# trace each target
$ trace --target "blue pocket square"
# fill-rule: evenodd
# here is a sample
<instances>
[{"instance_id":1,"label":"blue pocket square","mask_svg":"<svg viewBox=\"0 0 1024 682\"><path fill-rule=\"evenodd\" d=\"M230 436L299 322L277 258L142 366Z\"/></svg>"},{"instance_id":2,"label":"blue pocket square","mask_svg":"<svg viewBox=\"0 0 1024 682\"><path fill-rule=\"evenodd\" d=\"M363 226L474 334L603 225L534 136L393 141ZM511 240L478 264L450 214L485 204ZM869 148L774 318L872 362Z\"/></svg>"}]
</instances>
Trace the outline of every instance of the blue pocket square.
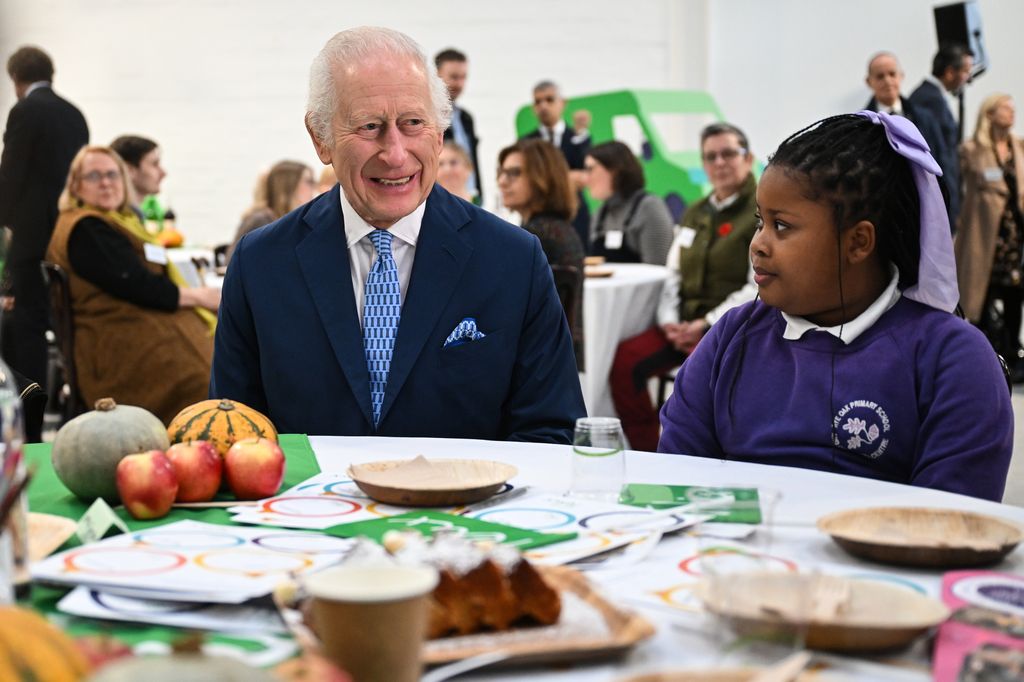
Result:
<instances>
[{"instance_id":1,"label":"blue pocket square","mask_svg":"<svg viewBox=\"0 0 1024 682\"><path fill-rule=\"evenodd\" d=\"M487 336L482 332L478 331L475 318L464 318L449 335L446 340L443 347L458 346L467 342L479 340Z\"/></svg>"}]
</instances>

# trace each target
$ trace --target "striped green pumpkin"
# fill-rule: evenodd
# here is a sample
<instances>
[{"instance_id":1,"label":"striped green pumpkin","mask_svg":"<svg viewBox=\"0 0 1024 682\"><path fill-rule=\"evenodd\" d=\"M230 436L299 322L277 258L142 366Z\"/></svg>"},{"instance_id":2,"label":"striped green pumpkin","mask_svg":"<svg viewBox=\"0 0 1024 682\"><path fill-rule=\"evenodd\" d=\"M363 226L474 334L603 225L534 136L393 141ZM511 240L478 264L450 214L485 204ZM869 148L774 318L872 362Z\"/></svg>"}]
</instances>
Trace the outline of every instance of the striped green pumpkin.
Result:
<instances>
[{"instance_id":1,"label":"striped green pumpkin","mask_svg":"<svg viewBox=\"0 0 1024 682\"><path fill-rule=\"evenodd\" d=\"M211 399L194 404L182 410L169 424L168 433L171 443L205 440L213 444L222 457L236 441L248 438L261 437L277 442L277 431L269 419L261 413L241 403L224 399Z\"/></svg>"}]
</instances>

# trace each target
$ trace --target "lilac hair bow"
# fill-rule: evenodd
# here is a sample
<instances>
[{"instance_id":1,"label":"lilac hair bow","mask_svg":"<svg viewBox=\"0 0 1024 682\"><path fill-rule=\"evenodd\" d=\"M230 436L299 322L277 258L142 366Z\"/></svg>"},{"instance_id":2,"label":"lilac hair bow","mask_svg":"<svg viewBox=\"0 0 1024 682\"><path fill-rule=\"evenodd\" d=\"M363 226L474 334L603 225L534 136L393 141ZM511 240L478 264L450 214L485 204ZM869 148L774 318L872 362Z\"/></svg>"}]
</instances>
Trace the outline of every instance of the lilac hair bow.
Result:
<instances>
[{"instance_id":1,"label":"lilac hair bow","mask_svg":"<svg viewBox=\"0 0 1024 682\"><path fill-rule=\"evenodd\" d=\"M956 270L949 220L937 178L942 175L942 170L931 154L928 145L915 125L907 118L863 109L855 114L869 119L877 125L882 125L892 149L909 160L919 197L920 211L920 257L917 283L903 291L903 295L918 302L946 312L954 312L959 300Z\"/></svg>"}]
</instances>

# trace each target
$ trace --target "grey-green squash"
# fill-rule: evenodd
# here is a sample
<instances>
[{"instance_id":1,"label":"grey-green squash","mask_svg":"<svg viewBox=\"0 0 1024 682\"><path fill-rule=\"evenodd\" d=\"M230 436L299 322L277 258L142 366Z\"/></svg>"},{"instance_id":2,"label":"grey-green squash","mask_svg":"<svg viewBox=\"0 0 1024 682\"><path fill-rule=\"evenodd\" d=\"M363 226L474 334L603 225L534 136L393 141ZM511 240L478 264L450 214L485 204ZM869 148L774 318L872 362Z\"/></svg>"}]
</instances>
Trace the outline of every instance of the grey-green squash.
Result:
<instances>
[{"instance_id":1,"label":"grey-green squash","mask_svg":"<svg viewBox=\"0 0 1024 682\"><path fill-rule=\"evenodd\" d=\"M120 500L116 485L116 467L124 456L156 449L163 451L169 447L169 440L165 427L159 419L147 410L136 406L118 405L111 398L103 398L96 402L94 411L83 414L69 421L58 431L52 447L52 463L57 476L72 493L87 501L101 497L112 503Z\"/></svg>"}]
</instances>

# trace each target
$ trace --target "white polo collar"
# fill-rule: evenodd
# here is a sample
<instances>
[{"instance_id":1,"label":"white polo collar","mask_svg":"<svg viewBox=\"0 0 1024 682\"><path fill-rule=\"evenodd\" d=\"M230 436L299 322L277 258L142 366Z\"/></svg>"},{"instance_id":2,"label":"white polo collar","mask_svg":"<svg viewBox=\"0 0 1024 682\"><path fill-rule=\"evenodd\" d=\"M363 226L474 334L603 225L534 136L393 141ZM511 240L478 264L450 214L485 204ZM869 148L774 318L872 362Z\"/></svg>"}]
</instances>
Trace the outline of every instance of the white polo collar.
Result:
<instances>
[{"instance_id":1,"label":"white polo collar","mask_svg":"<svg viewBox=\"0 0 1024 682\"><path fill-rule=\"evenodd\" d=\"M801 317L781 313L786 322L783 338L792 341L798 340L806 333L810 331L819 331L831 334L846 344L850 344L877 322L883 314L893 307L902 296L902 292L898 289L899 273L896 268L892 267L893 274L889 284L879 297L862 313L851 321L844 324L830 327L820 327Z\"/></svg>"}]
</instances>

